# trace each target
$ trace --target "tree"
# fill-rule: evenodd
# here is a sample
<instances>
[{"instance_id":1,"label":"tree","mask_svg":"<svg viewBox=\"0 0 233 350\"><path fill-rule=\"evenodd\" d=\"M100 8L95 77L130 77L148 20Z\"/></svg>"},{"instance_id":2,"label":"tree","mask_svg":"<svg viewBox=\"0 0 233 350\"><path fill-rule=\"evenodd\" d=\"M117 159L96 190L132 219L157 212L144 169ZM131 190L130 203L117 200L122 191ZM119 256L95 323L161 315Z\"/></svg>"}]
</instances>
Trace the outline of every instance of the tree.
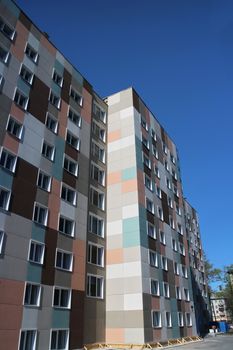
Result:
<instances>
[{"instance_id":1,"label":"tree","mask_svg":"<svg viewBox=\"0 0 233 350\"><path fill-rule=\"evenodd\" d=\"M208 290L210 294L213 292L211 285L211 284L215 282L222 281L223 276L222 271L221 269L215 268L214 268L212 263L208 260L205 253L204 254L204 262L206 278L207 280Z\"/></svg>"}]
</instances>

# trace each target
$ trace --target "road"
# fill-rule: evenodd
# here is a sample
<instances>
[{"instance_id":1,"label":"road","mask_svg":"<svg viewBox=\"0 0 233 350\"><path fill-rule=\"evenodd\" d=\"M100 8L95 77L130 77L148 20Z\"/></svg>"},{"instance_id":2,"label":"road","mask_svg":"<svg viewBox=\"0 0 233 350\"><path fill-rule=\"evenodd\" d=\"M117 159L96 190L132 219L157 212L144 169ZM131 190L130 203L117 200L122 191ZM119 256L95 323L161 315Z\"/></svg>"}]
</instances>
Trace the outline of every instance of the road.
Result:
<instances>
[{"instance_id":1,"label":"road","mask_svg":"<svg viewBox=\"0 0 233 350\"><path fill-rule=\"evenodd\" d=\"M211 336L210 336L204 339L204 341L185 345L176 347L172 347L169 349L176 350L225 350L233 350L233 336L231 335L219 335L215 337Z\"/></svg>"}]
</instances>

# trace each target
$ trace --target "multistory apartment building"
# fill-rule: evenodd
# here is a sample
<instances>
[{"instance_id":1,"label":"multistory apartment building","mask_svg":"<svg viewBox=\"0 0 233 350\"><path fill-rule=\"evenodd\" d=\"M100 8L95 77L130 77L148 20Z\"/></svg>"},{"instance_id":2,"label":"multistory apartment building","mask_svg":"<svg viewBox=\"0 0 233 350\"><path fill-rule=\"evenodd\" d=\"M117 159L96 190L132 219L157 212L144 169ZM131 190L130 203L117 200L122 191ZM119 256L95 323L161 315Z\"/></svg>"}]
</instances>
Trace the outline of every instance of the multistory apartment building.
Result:
<instances>
[{"instance_id":1,"label":"multistory apartment building","mask_svg":"<svg viewBox=\"0 0 233 350\"><path fill-rule=\"evenodd\" d=\"M78 349L89 343L143 343L195 335L200 331L198 320L200 305L206 305L206 290L204 286L204 272L201 261L202 252L198 227L188 230L189 220L197 220L195 212L183 198L177 149L165 131L134 90L130 88L102 100L90 84L50 41L47 34L40 31L12 0L0 0L0 232L0 347L10 350ZM199 298L195 297L196 282L201 290Z\"/></svg>"},{"instance_id":2,"label":"multistory apartment building","mask_svg":"<svg viewBox=\"0 0 233 350\"><path fill-rule=\"evenodd\" d=\"M211 301L212 319L214 321L220 322L222 321L231 322L231 316L228 309L227 308L227 299L222 297L218 297L214 295L211 295Z\"/></svg>"}]
</instances>

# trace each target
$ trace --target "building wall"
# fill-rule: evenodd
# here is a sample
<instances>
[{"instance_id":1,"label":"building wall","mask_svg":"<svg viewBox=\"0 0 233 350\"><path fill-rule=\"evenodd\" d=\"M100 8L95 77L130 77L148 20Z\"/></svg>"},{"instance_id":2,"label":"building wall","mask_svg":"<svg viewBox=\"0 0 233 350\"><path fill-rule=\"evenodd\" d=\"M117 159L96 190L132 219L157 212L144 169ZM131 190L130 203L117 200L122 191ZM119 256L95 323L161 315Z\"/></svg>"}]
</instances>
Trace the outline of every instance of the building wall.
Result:
<instances>
[{"instance_id":1,"label":"building wall","mask_svg":"<svg viewBox=\"0 0 233 350\"><path fill-rule=\"evenodd\" d=\"M86 296L87 273L105 276L104 269L88 263L88 242L100 243L105 250L105 239L88 232L88 223L89 211L96 213L105 221L105 210L100 210L89 201L90 182L95 189L99 187L106 197L105 187L94 180L89 180L92 162L97 161L91 155L92 130L91 125L93 118L104 130L106 127L93 112L93 101L106 113L107 109L106 105L94 92L91 86L12 1L0 1L0 13L6 23L16 30L13 41L0 31L0 42L2 47L10 53L7 62L0 62L0 73L3 77L0 98L1 125L0 129L1 159L4 149L17 157L15 170L10 171L3 165L0 170L0 186L11 192L8 210L0 210L0 229L5 233L0 258L0 309L0 342L6 349L16 349L19 343L21 330L37 329L37 349L49 348L52 329L69 329L69 349L81 348L84 342L104 341L105 311L104 294L101 299ZM72 290L71 308L53 308L53 295L55 286ZM41 286L40 305L31 307L25 305L25 290L27 282ZM72 271L65 271L55 267L56 252L59 248L71 254L73 258ZM43 264L34 263L29 260L29 253L31 241L39 242L45 248ZM46 225L40 225L34 221L34 206L36 202L48 209L48 217ZM59 232L59 221L60 215L74 222L74 237ZM22 133L20 139L7 130L10 115L21 125ZM51 188L47 192L38 186L39 170L51 177ZM63 184L76 193L76 205L61 199ZM77 176L64 169L64 159L65 155L78 166ZM42 155L43 141L54 147L54 157L52 161ZM18 105L14 101L17 88L28 100L27 108ZM20 75L22 64L33 74L33 81L30 85ZM79 150L67 142L67 132L79 139ZM36 63L28 57L25 51L27 44L38 54ZM47 120L48 112L58 124L56 131L48 129ZM56 107L49 101L51 90L60 100L60 108ZM73 122L68 116L70 108L80 117L80 123ZM77 103L70 95L71 86L82 99L82 103ZM64 82L61 87L53 81L54 69ZM106 139L101 145L106 150ZM106 172L106 163L102 169Z\"/></svg>"}]
</instances>

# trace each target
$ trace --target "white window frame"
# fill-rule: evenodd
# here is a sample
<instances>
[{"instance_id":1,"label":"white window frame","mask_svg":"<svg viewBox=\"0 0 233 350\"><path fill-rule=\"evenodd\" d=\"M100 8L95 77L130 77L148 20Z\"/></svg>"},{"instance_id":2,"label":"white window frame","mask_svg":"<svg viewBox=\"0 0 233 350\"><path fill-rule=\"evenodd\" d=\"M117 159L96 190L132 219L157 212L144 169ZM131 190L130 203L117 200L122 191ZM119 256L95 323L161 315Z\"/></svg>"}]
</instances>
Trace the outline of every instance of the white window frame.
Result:
<instances>
[{"instance_id":1,"label":"white window frame","mask_svg":"<svg viewBox=\"0 0 233 350\"><path fill-rule=\"evenodd\" d=\"M88 247L87 262L90 264L101 267L104 267L104 246L99 245L89 241L88 243ZM96 249L96 263L92 261L93 253L93 249ZM100 264L98 264L98 261L100 257ZM90 252L90 256L89 254ZM94 247L96 248L93 248Z\"/></svg>"},{"instance_id":2,"label":"white window frame","mask_svg":"<svg viewBox=\"0 0 233 350\"><path fill-rule=\"evenodd\" d=\"M179 286L175 286L176 298L178 300L182 300L182 296L181 287Z\"/></svg>"},{"instance_id":3,"label":"white window frame","mask_svg":"<svg viewBox=\"0 0 233 350\"><path fill-rule=\"evenodd\" d=\"M77 206L77 191L75 191L75 189L69 186L64 183L61 183L60 198L66 202L74 206ZM69 194L72 194L73 198L74 199L70 201L69 198ZM65 196L62 195L66 194L65 195Z\"/></svg>"},{"instance_id":4,"label":"white window frame","mask_svg":"<svg viewBox=\"0 0 233 350\"><path fill-rule=\"evenodd\" d=\"M73 149L74 147L74 149L79 151L80 149L80 139L76 136L69 130L67 130L66 135L66 140L67 144L69 144Z\"/></svg>"},{"instance_id":5,"label":"white window frame","mask_svg":"<svg viewBox=\"0 0 233 350\"><path fill-rule=\"evenodd\" d=\"M41 292L42 288L41 285L33 282L25 282L24 293L24 306L36 308L34 307L40 307L41 299ZM33 291L32 290L33 287L36 287L37 290L36 295L36 303L34 304L30 303L26 303L26 295L27 287L30 287L29 299L31 299L28 301L31 301Z\"/></svg>"},{"instance_id":6,"label":"white window frame","mask_svg":"<svg viewBox=\"0 0 233 350\"><path fill-rule=\"evenodd\" d=\"M185 245L181 242L178 243L179 249L179 251L181 255L185 256L186 254L185 249Z\"/></svg>"},{"instance_id":7,"label":"white window frame","mask_svg":"<svg viewBox=\"0 0 233 350\"><path fill-rule=\"evenodd\" d=\"M92 213L89 213L89 217L88 228L89 232L100 237L104 238L104 219ZM95 232L94 233L93 226L93 219L96 220L97 220L96 227L97 227L97 232ZM99 233L101 234L97 233L98 232L101 232ZM100 228L100 231L99 230Z\"/></svg>"},{"instance_id":8,"label":"white window frame","mask_svg":"<svg viewBox=\"0 0 233 350\"><path fill-rule=\"evenodd\" d=\"M169 283L165 282L163 282L163 293L165 298L170 298L170 290Z\"/></svg>"},{"instance_id":9,"label":"white window frame","mask_svg":"<svg viewBox=\"0 0 233 350\"><path fill-rule=\"evenodd\" d=\"M69 173L75 176L76 177L78 177L78 173L79 169L78 163L72 158L71 158L65 154L64 155L63 162L63 166L64 170L65 170ZM75 167L75 171L70 171L70 165L71 165ZM69 162L68 163L68 168L65 167L65 161Z\"/></svg>"},{"instance_id":10,"label":"white window frame","mask_svg":"<svg viewBox=\"0 0 233 350\"><path fill-rule=\"evenodd\" d=\"M34 77L34 75L32 71L27 67L23 64L22 63L20 69L19 74L20 76L27 84L32 85ZM29 75L29 77L26 76Z\"/></svg>"},{"instance_id":11,"label":"white window frame","mask_svg":"<svg viewBox=\"0 0 233 350\"><path fill-rule=\"evenodd\" d=\"M179 267L179 263L175 261L173 262L174 270L174 274L176 275L180 275Z\"/></svg>"},{"instance_id":12,"label":"white window frame","mask_svg":"<svg viewBox=\"0 0 233 350\"><path fill-rule=\"evenodd\" d=\"M152 250L148 250L148 259L150 266L154 267L158 267L158 254L157 252Z\"/></svg>"},{"instance_id":13,"label":"white window frame","mask_svg":"<svg viewBox=\"0 0 233 350\"><path fill-rule=\"evenodd\" d=\"M168 261L167 257L166 257L162 255L161 256L161 268L166 271L168 271Z\"/></svg>"},{"instance_id":14,"label":"white window frame","mask_svg":"<svg viewBox=\"0 0 233 350\"><path fill-rule=\"evenodd\" d=\"M70 92L69 94L73 101L79 105L81 108L83 105L83 98L81 94L75 89L71 86L70 87Z\"/></svg>"},{"instance_id":15,"label":"white window frame","mask_svg":"<svg viewBox=\"0 0 233 350\"><path fill-rule=\"evenodd\" d=\"M167 311L164 312L165 323L167 328L172 328L172 321L171 312Z\"/></svg>"},{"instance_id":16,"label":"white window frame","mask_svg":"<svg viewBox=\"0 0 233 350\"><path fill-rule=\"evenodd\" d=\"M17 88L15 90L14 97L13 99L15 104L20 108L26 111L28 106L29 98L29 97L25 95L22 91ZM24 102L21 103L20 101L23 97L24 101Z\"/></svg>"},{"instance_id":17,"label":"white window frame","mask_svg":"<svg viewBox=\"0 0 233 350\"><path fill-rule=\"evenodd\" d=\"M151 138L155 141L157 141L157 138L155 130L152 128L151 129Z\"/></svg>"},{"instance_id":18,"label":"white window frame","mask_svg":"<svg viewBox=\"0 0 233 350\"><path fill-rule=\"evenodd\" d=\"M63 85L63 79L62 75L61 75L57 72L55 68L53 68L52 79L59 87L62 87Z\"/></svg>"},{"instance_id":19,"label":"white window frame","mask_svg":"<svg viewBox=\"0 0 233 350\"><path fill-rule=\"evenodd\" d=\"M0 196L1 198L1 194L2 192L6 193L7 196L6 201L4 206L0 207L0 210L8 211L9 210L9 206L11 197L11 191L8 189L4 187L0 186Z\"/></svg>"},{"instance_id":20,"label":"white window frame","mask_svg":"<svg viewBox=\"0 0 233 350\"><path fill-rule=\"evenodd\" d=\"M21 122L20 122L16 119L13 116L9 115L6 128L7 132L11 135L20 140L22 139L23 130L23 126ZM17 131L14 130L16 125L17 129ZM11 126L10 124L11 122Z\"/></svg>"},{"instance_id":21,"label":"white window frame","mask_svg":"<svg viewBox=\"0 0 233 350\"><path fill-rule=\"evenodd\" d=\"M147 168L151 169L151 161L149 157L143 152L142 153L142 157L143 163Z\"/></svg>"},{"instance_id":22,"label":"white window frame","mask_svg":"<svg viewBox=\"0 0 233 350\"><path fill-rule=\"evenodd\" d=\"M149 150L150 148L149 139L147 139L142 133L141 137L141 141L144 146Z\"/></svg>"},{"instance_id":23,"label":"white window frame","mask_svg":"<svg viewBox=\"0 0 233 350\"><path fill-rule=\"evenodd\" d=\"M46 116L46 120L45 124L48 130L49 130L55 134L57 134L58 130L58 121L56 117L51 114L52 113L47 112ZM54 127L52 127L52 122L54 123Z\"/></svg>"},{"instance_id":24,"label":"white window frame","mask_svg":"<svg viewBox=\"0 0 233 350\"><path fill-rule=\"evenodd\" d=\"M17 161L17 156L6 149L2 147L1 149L0 158L0 166L6 170L12 173L16 173L15 172ZM8 166L8 160L9 156L11 158L10 163L10 168L6 167ZM3 163L2 156L4 152L6 154L5 157L5 158Z\"/></svg>"},{"instance_id":25,"label":"white window frame","mask_svg":"<svg viewBox=\"0 0 233 350\"><path fill-rule=\"evenodd\" d=\"M186 266L181 264L182 277L183 277L187 279L188 277L188 270Z\"/></svg>"},{"instance_id":26,"label":"white window frame","mask_svg":"<svg viewBox=\"0 0 233 350\"><path fill-rule=\"evenodd\" d=\"M157 206L157 210L158 218L162 221L164 221L163 209L159 206Z\"/></svg>"},{"instance_id":27,"label":"white window frame","mask_svg":"<svg viewBox=\"0 0 233 350\"><path fill-rule=\"evenodd\" d=\"M182 312L178 312L177 314L178 320L178 326L180 327L184 327L184 316Z\"/></svg>"},{"instance_id":28,"label":"white window frame","mask_svg":"<svg viewBox=\"0 0 233 350\"><path fill-rule=\"evenodd\" d=\"M60 287L58 286L54 286L53 289L53 293L52 306L57 309L70 309L71 307L72 290L72 289ZM64 291L68 292L68 301L67 306L62 306L60 305L62 300L62 292ZM59 295L58 297L59 301L59 305L55 305L54 303L55 299L55 295L57 289L59 291Z\"/></svg>"},{"instance_id":29,"label":"white window frame","mask_svg":"<svg viewBox=\"0 0 233 350\"><path fill-rule=\"evenodd\" d=\"M0 22L3 22L1 23L0 24L0 30L6 37L12 41L14 40L15 34L16 32L14 27L7 22L6 21L6 20L1 17L0 18ZM9 34L9 32L10 31L13 33Z\"/></svg>"},{"instance_id":30,"label":"white window frame","mask_svg":"<svg viewBox=\"0 0 233 350\"><path fill-rule=\"evenodd\" d=\"M187 313L186 311L185 315L186 325L187 327L191 327L192 325L192 317L191 313ZM189 318L188 320L188 316L189 314Z\"/></svg>"},{"instance_id":31,"label":"white window frame","mask_svg":"<svg viewBox=\"0 0 233 350\"><path fill-rule=\"evenodd\" d=\"M153 201L146 197L145 199L145 203L146 211L147 209L150 213L154 214L154 205Z\"/></svg>"},{"instance_id":32,"label":"white window frame","mask_svg":"<svg viewBox=\"0 0 233 350\"><path fill-rule=\"evenodd\" d=\"M75 125L80 128L81 128L82 120L81 116L75 111L74 110L74 109L69 106L68 114L67 116L70 121Z\"/></svg>"},{"instance_id":33,"label":"white window frame","mask_svg":"<svg viewBox=\"0 0 233 350\"><path fill-rule=\"evenodd\" d=\"M164 245L166 245L166 236L164 231L160 230L159 231L159 236L160 242Z\"/></svg>"},{"instance_id":34,"label":"white window frame","mask_svg":"<svg viewBox=\"0 0 233 350\"><path fill-rule=\"evenodd\" d=\"M93 120L92 123L92 132L96 137L97 135L98 139L104 143L106 142L106 132L105 128L101 127L97 122Z\"/></svg>"},{"instance_id":35,"label":"white window frame","mask_svg":"<svg viewBox=\"0 0 233 350\"><path fill-rule=\"evenodd\" d=\"M152 192L153 192L153 186L151 178L146 174L144 172L144 183L146 188Z\"/></svg>"},{"instance_id":36,"label":"white window frame","mask_svg":"<svg viewBox=\"0 0 233 350\"><path fill-rule=\"evenodd\" d=\"M160 187L155 183L155 190L156 194L159 199L162 199L162 192Z\"/></svg>"},{"instance_id":37,"label":"white window frame","mask_svg":"<svg viewBox=\"0 0 233 350\"><path fill-rule=\"evenodd\" d=\"M0 230L0 256L3 252L3 248L5 239L5 232L2 230Z\"/></svg>"},{"instance_id":38,"label":"white window frame","mask_svg":"<svg viewBox=\"0 0 233 350\"><path fill-rule=\"evenodd\" d=\"M158 149L157 148L155 145L152 145L152 152L155 158L158 159L159 159Z\"/></svg>"},{"instance_id":39,"label":"white window frame","mask_svg":"<svg viewBox=\"0 0 233 350\"><path fill-rule=\"evenodd\" d=\"M43 226L47 226L48 221L48 217L49 213L48 207L45 206L37 202L34 202L33 217L34 218L32 220L36 223ZM43 222L43 223L37 220L37 218L35 218L35 216L36 206L40 211L40 209L45 210L45 216ZM40 213L37 214L37 215L39 219Z\"/></svg>"},{"instance_id":40,"label":"white window frame","mask_svg":"<svg viewBox=\"0 0 233 350\"><path fill-rule=\"evenodd\" d=\"M28 261L29 261L36 264L41 265L43 265L44 260L45 244L41 242L31 239L29 243L28 257ZM32 245L33 243L36 246L40 246L42 247L42 251L40 259L40 261L35 261L35 260L30 258ZM34 248L34 254L33 254L35 258L36 253L35 252L35 250L37 248Z\"/></svg>"},{"instance_id":41,"label":"white window frame","mask_svg":"<svg viewBox=\"0 0 233 350\"><path fill-rule=\"evenodd\" d=\"M105 170L103 169L95 163L93 162L91 162L91 176L93 180L97 181L100 185L105 186ZM95 177L96 173L97 171L97 178Z\"/></svg>"},{"instance_id":42,"label":"white window frame","mask_svg":"<svg viewBox=\"0 0 233 350\"><path fill-rule=\"evenodd\" d=\"M64 350L68 350L69 346L69 329L63 328L59 329L55 328L50 330L50 341L49 350L53 349L53 350L57 349L56 350L60 349L58 341L59 337L59 333L60 331L65 332L66 332L66 343L65 348L61 349ZM53 331L55 334L55 332L57 333L56 338L57 338L56 341L56 348L52 348L52 337Z\"/></svg>"},{"instance_id":43,"label":"white window frame","mask_svg":"<svg viewBox=\"0 0 233 350\"><path fill-rule=\"evenodd\" d=\"M38 54L37 50L36 50L28 43L26 43L25 50L25 51L24 51L27 57L32 61L37 64L39 55ZM31 52L34 56L33 58L30 54ZM29 52L27 52L28 49Z\"/></svg>"},{"instance_id":44,"label":"white window frame","mask_svg":"<svg viewBox=\"0 0 233 350\"><path fill-rule=\"evenodd\" d=\"M184 287L183 289L184 299L185 301L189 302L190 300L190 294L189 289Z\"/></svg>"},{"instance_id":45,"label":"white window frame","mask_svg":"<svg viewBox=\"0 0 233 350\"><path fill-rule=\"evenodd\" d=\"M101 108L99 104L97 104L94 100L93 107L93 112L96 117L97 115L98 120L99 120L105 124L106 124L106 113L103 108Z\"/></svg>"},{"instance_id":46,"label":"white window frame","mask_svg":"<svg viewBox=\"0 0 233 350\"><path fill-rule=\"evenodd\" d=\"M160 288L159 281L155 279L151 278L150 281L150 294L154 296L160 296ZM155 284L153 287L153 283ZM152 290L155 289L154 291Z\"/></svg>"},{"instance_id":47,"label":"white window frame","mask_svg":"<svg viewBox=\"0 0 233 350\"><path fill-rule=\"evenodd\" d=\"M42 156L49 160L53 162L55 157L55 147L43 139L42 142L41 152ZM50 155L47 155L48 151L49 152L49 154L50 154L51 151L51 155Z\"/></svg>"},{"instance_id":48,"label":"white window frame","mask_svg":"<svg viewBox=\"0 0 233 350\"><path fill-rule=\"evenodd\" d=\"M7 65L9 61L10 55L10 53L4 46L0 45L0 51L1 49L3 53L4 52L5 57L4 58L0 58L0 61Z\"/></svg>"},{"instance_id":49,"label":"white window frame","mask_svg":"<svg viewBox=\"0 0 233 350\"><path fill-rule=\"evenodd\" d=\"M49 101L53 106L59 110L60 110L61 106L61 97L60 97L50 89L49 97Z\"/></svg>"},{"instance_id":50,"label":"white window frame","mask_svg":"<svg viewBox=\"0 0 233 350\"><path fill-rule=\"evenodd\" d=\"M177 222L177 232L181 235L183 236L183 228L181 224L182 223Z\"/></svg>"},{"instance_id":51,"label":"white window frame","mask_svg":"<svg viewBox=\"0 0 233 350\"><path fill-rule=\"evenodd\" d=\"M58 226L58 231L63 234L70 237L74 237L75 231L75 221L62 215L59 215ZM63 225L64 226L66 226L66 223L65 222L69 221L72 225L71 233L66 232L65 230L61 230L60 228L61 224L61 219L64 220Z\"/></svg>"},{"instance_id":52,"label":"white window frame","mask_svg":"<svg viewBox=\"0 0 233 350\"><path fill-rule=\"evenodd\" d=\"M44 172L42 170L38 169L37 182L37 186L41 189L45 191L50 192L51 190L51 184L52 180L51 176L50 176ZM46 177L48 180L48 184L47 186L43 186L44 180ZM41 186L39 183L39 179L42 184ZM41 175L41 180L40 178Z\"/></svg>"},{"instance_id":53,"label":"white window frame","mask_svg":"<svg viewBox=\"0 0 233 350\"><path fill-rule=\"evenodd\" d=\"M104 277L99 275L87 274L87 293L86 291L87 297L92 298L100 299L104 299ZM96 286L96 295L91 295L91 285L89 281L90 278L94 278L97 280L95 281L100 280L100 287L101 291L100 295L97 295L97 283Z\"/></svg>"},{"instance_id":54,"label":"white window frame","mask_svg":"<svg viewBox=\"0 0 233 350\"><path fill-rule=\"evenodd\" d=\"M172 247L173 251L177 252L178 250L177 240L172 237L171 239L172 243Z\"/></svg>"},{"instance_id":55,"label":"white window frame","mask_svg":"<svg viewBox=\"0 0 233 350\"><path fill-rule=\"evenodd\" d=\"M68 272L72 272L73 270L73 263L74 257L72 253L73 252L66 251L59 248L56 249L55 262L55 268L60 270ZM70 260L70 265L68 269L63 267L63 266L57 266L57 257L58 253L61 253L62 255L62 265L63 265L64 255L69 255L71 259Z\"/></svg>"},{"instance_id":56,"label":"white window frame","mask_svg":"<svg viewBox=\"0 0 233 350\"><path fill-rule=\"evenodd\" d=\"M106 153L104 147L100 146L98 143L93 140L92 139L91 149L91 153L93 156L98 158L98 160L105 164L105 159ZM95 152L98 151L98 154Z\"/></svg>"},{"instance_id":57,"label":"white window frame","mask_svg":"<svg viewBox=\"0 0 233 350\"><path fill-rule=\"evenodd\" d=\"M145 118L141 115L140 118L141 125L148 133L149 128Z\"/></svg>"},{"instance_id":58,"label":"white window frame","mask_svg":"<svg viewBox=\"0 0 233 350\"><path fill-rule=\"evenodd\" d=\"M154 166L154 173L156 176L156 177L160 179L160 172L158 166L157 167L155 163Z\"/></svg>"},{"instance_id":59,"label":"white window frame","mask_svg":"<svg viewBox=\"0 0 233 350\"><path fill-rule=\"evenodd\" d=\"M147 235L153 239L156 239L156 230L155 225L154 225L148 221L147 222Z\"/></svg>"},{"instance_id":60,"label":"white window frame","mask_svg":"<svg viewBox=\"0 0 233 350\"><path fill-rule=\"evenodd\" d=\"M161 312L157 310L153 310L151 311L152 323L152 328L162 328L162 321ZM157 313L158 315L158 325L155 325L154 322L154 313Z\"/></svg>"},{"instance_id":61,"label":"white window frame","mask_svg":"<svg viewBox=\"0 0 233 350\"><path fill-rule=\"evenodd\" d=\"M26 336L22 345L21 346L22 337L22 333L31 332L33 332L33 339L32 348L29 350L36 350L37 338L37 333L38 333L36 329L21 329L20 332L19 342L19 346L18 349L27 350L29 349L26 347L27 343L27 333Z\"/></svg>"},{"instance_id":62,"label":"white window frame","mask_svg":"<svg viewBox=\"0 0 233 350\"><path fill-rule=\"evenodd\" d=\"M91 204L103 211L105 210L105 193L91 186L90 189L90 200ZM98 193L98 202L96 205L94 202L94 192ZM103 199L104 200L100 200L99 194L100 195L101 195Z\"/></svg>"}]
</instances>

